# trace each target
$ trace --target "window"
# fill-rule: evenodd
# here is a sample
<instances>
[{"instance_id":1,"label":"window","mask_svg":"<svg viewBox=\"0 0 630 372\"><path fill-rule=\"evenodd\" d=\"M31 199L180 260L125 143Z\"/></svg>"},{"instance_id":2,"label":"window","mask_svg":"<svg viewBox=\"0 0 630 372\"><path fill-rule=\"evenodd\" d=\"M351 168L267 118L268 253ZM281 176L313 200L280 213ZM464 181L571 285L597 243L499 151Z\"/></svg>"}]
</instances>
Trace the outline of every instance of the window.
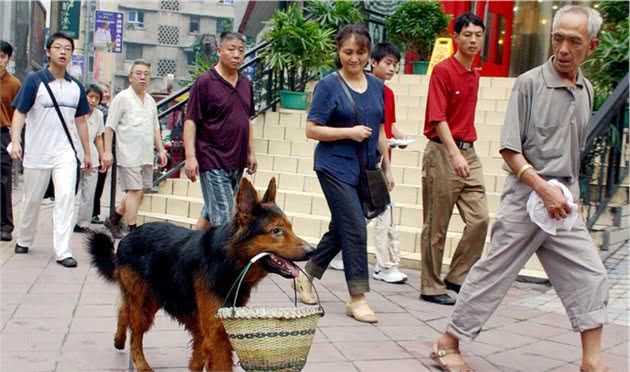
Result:
<instances>
[{"instance_id":1,"label":"window","mask_svg":"<svg viewBox=\"0 0 630 372\"><path fill-rule=\"evenodd\" d=\"M193 51L185 51L185 52L187 63L190 67L191 66L195 65L196 59L195 52Z\"/></svg>"},{"instance_id":2,"label":"window","mask_svg":"<svg viewBox=\"0 0 630 372\"><path fill-rule=\"evenodd\" d=\"M138 44L126 44L126 47L125 60L129 60L133 61L137 59L142 59L143 57L143 49L142 45Z\"/></svg>"},{"instance_id":3,"label":"window","mask_svg":"<svg viewBox=\"0 0 630 372\"><path fill-rule=\"evenodd\" d=\"M171 26L161 25L158 29L158 43L168 45L179 45L179 28L176 26Z\"/></svg>"},{"instance_id":4,"label":"window","mask_svg":"<svg viewBox=\"0 0 630 372\"><path fill-rule=\"evenodd\" d=\"M189 32L192 33L198 33L200 30L200 17L198 16L190 16L189 27Z\"/></svg>"},{"instance_id":5,"label":"window","mask_svg":"<svg viewBox=\"0 0 630 372\"><path fill-rule=\"evenodd\" d=\"M159 61L158 59L157 76L158 76L162 77L168 74L175 74L176 72L176 61L173 59L160 59Z\"/></svg>"},{"instance_id":6,"label":"window","mask_svg":"<svg viewBox=\"0 0 630 372\"><path fill-rule=\"evenodd\" d=\"M162 10L179 11L179 1L177 0L161 0L160 3L160 9Z\"/></svg>"},{"instance_id":7,"label":"window","mask_svg":"<svg viewBox=\"0 0 630 372\"><path fill-rule=\"evenodd\" d=\"M144 11L140 10L130 10L128 13L128 23L136 27L144 27Z\"/></svg>"}]
</instances>

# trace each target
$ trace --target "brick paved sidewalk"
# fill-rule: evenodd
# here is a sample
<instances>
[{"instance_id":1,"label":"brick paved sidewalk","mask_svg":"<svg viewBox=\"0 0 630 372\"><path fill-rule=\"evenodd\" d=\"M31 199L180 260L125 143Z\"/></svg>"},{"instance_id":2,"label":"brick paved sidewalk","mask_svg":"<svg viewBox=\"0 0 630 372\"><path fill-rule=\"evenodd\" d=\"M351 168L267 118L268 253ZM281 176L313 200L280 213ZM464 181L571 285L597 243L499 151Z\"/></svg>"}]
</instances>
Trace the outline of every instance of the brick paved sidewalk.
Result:
<instances>
[{"instance_id":1,"label":"brick paved sidewalk","mask_svg":"<svg viewBox=\"0 0 630 372\"><path fill-rule=\"evenodd\" d=\"M123 351L114 350L113 343L119 294L117 287L105 283L90 266L81 235L73 233L72 246L80 267L66 270L54 262L51 241L52 231L51 206L43 206L36 241L28 255L12 255L14 242L0 243L0 371L124 371L133 370L128 347ZM317 286L327 313L321 320L305 371L398 371L431 371L436 370L427 356L432 343L444 328L451 308L419 301L419 273L405 269L410 278L408 285L394 285L372 281L368 301L381 321L376 325L360 324L343 314L347 291L342 272L330 270ZM568 319L552 302L556 301L551 288L543 285L515 283L500 307L476 342L462 346L468 361L478 371L578 371L580 359L579 335L570 331ZM605 360L614 371L628 371L628 275L627 270L628 246L610 258L606 265L611 271L611 318L615 321L604 329ZM145 336L145 352L150 365L159 371L185 371L190 354L189 337L179 325L160 312L155 325ZM289 280L273 275L263 281L252 298L253 304L283 306L291 305L292 292Z\"/></svg>"}]
</instances>

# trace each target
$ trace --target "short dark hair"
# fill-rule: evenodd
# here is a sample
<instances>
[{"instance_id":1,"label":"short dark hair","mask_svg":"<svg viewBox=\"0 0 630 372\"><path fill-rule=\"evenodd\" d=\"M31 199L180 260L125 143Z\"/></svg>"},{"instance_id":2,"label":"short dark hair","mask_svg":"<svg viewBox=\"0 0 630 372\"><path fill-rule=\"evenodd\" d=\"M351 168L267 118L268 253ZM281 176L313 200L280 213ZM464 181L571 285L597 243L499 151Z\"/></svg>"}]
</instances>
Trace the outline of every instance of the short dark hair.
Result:
<instances>
[{"instance_id":1,"label":"short dark hair","mask_svg":"<svg viewBox=\"0 0 630 372\"><path fill-rule=\"evenodd\" d=\"M11 57L13 52L13 48L10 43L6 42L8 41L0 40L0 52L2 52L8 55L9 59Z\"/></svg>"},{"instance_id":2,"label":"short dark hair","mask_svg":"<svg viewBox=\"0 0 630 372\"><path fill-rule=\"evenodd\" d=\"M90 84L89 84L86 90L86 95L91 92L93 92L99 95L99 104L103 97L103 91L100 86L96 83L92 83Z\"/></svg>"},{"instance_id":3,"label":"short dark hair","mask_svg":"<svg viewBox=\"0 0 630 372\"><path fill-rule=\"evenodd\" d=\"M361 46L366 47L369 51L371 47L371 37L368 30L366 26L362 24L350 24L346 25L340 29L336 36L336 41L337 53L335 62L337 68L342 68L341 62L339 58L339 50L344 41L350 37L354 36Z\"/></svg>"},{"instance_id":4,"label":"short dark hair","mask_svg":"<svg viewBox=\"0 0 630 372\"><path fill-rule=\"evenodd\" d=\"M456 19L454 23L454 31L459 34L463 28L471 24L481 27L485 32L485 26L482 19L478 16L473 13L468 12L463 14Z\"/></svg>"},{"instance_id":5,"label":"short dark hair","mask_svg":"<svg viewBox=\"0 0 630 372\"><path fill-rule=\"evenodd\" d=\"M376 44L372 50L371 54L371 58L375 60L376 62L380 62L383 58L388 57L393 57L398 63L401 58L401 53L399 49L394 45L388 42L382 42L377 44Z\"/></svg>"},{"instance_id":6,"label":"short dark hair","mask_svg":"<svg viewBox=\"0 0 630 372\"><path fill-rule=\"evenodd\" d=\"M48 51L51 47L54 41L58 39L64 39L69 41L73 51L75 47L73 39L71 38L66 34L62 32L56 32L51 35L48 39L46 43L46 48Z\"/></svg>"},{"instance_id":7,"label":"short dark hair","mask_svg":"<svg viewBox=\"0 0 630 372\"><path fill-rule=\"evenodd\" d=\"M246 43L246 39L244 35L238 32L226 31L225 31L220 34L219 41L219 46L222 46L224 42L232 40L238 40L244 43L245 44Z\"/></svg>"}]
</instances>

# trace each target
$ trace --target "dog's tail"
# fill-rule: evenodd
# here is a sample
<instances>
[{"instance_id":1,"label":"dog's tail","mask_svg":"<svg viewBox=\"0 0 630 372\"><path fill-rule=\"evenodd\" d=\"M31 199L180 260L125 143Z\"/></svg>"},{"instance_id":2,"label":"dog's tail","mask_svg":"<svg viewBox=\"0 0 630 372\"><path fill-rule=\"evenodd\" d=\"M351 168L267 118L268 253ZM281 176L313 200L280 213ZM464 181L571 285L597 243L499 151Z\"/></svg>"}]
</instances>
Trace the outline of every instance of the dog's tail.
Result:
<instances>
[{"instance_id":1,"label":"dog's tail","mask_svg":"<svg viewBox=\"0 0 630 372\"><path fill-rule=\"evenodd\" d=\"M107 234L96 232L91 235L88 239L88 248L92 258L92 263L97 269L101 276L103 276L108 282L114 282L117 280L116 263L116 259L114 253L114 243Z\"/></svg>"}]
</instances>

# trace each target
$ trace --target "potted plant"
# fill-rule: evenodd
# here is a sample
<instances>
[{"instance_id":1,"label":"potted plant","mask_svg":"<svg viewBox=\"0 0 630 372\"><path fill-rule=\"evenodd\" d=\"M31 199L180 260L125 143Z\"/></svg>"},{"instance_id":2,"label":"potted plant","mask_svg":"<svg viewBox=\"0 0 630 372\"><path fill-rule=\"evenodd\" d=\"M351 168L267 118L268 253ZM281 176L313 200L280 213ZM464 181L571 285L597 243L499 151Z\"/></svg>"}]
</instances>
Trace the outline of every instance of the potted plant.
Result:
<instances>
[{"instance_id":1,"label":"potted plant","mask_svg":"<svg viewBox=\"0 0 630 372\"><path fill-rule=\"evenodd\" d=\"M309 0L305 2L305 12L309 18L317 22L321 27L335 30L331 37L334 44L335 33L342 27L346 25L360 23L364 21L365 17L360 8L354 2L345 0L333 1ZM324 76L336 71L334 65L327 68L324 67L320 68L320 74Z\"/></svg>"},{"instance_id":2,"label":"potted plant","mask_svg":"<svg viewBox=\"0 0 630 372\"><path fill-rule=\"evenodd\" d=\"M405 51L415 51L421 60L414 62L414 73L419 74L426 74L426 72L435 40L438 35L447 29L450 17L443 12L442 5L436 1L424 1L412 0L399 5L389 17L387 17L385 22L389 37L392 42L401 46Z\"/></svg>"},{"instance_id":3,"label":"potted plant","mask_svg":"<svg viewBox=\"0 0 630 372\"><path fill-rule=\"evenodd\" d=\"M289 91L280 91L281 105L286 108L305 109L308 102L304 92L296 92L297 84L299 78L305 79L309 74L316 73L320 67L334 66L335 47L332 36L335 30L321 27L315 20L307 20L300 9L294 4L285 11L277 11L267 25L271 28L264 36L264 40L270 43L268 47L261 51L260 55L266 65L271 68L279 81L287 80Z\"/></svg>"}]
</instances>

